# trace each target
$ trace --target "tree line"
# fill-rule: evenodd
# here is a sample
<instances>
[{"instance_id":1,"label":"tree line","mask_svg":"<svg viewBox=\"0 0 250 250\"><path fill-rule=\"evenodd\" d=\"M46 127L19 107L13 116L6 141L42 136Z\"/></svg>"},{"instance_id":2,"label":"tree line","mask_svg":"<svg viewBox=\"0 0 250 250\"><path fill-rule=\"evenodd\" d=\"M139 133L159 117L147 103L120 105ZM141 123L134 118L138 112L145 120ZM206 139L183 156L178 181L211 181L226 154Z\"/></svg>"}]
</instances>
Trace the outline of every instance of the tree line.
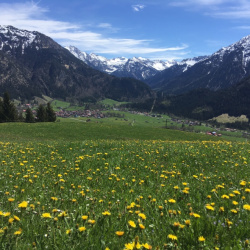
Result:
<instances>
[{"instance_id":1,"label":"tree line","mask_svg":"<svg viewBox=\"0 0 250 250\"><path fill-rule=\"evenodd\" d=\"M36 115L35 117L30 107L27 108L25 112L25 118L22 113L22 112L18 113L17 109L14 104L10 99L8 92L4 92L3 99L0 98L0 122L18 122L22 121L30 123L39 122L52 122L56 121L56 115L53 109L50 104L51 103L47 103L46 108L44 105L40 104L36 110Z\"/></svg>"}]
</instances>

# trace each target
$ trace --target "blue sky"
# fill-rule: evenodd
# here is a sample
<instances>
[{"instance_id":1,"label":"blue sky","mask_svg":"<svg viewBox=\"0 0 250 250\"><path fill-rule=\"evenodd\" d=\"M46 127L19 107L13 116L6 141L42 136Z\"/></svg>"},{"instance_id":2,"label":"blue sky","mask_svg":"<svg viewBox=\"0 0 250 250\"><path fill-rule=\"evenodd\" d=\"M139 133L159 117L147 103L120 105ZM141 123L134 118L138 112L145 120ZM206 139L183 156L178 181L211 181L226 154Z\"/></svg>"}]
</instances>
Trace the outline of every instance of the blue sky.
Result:
<instances>
[{"instance_id":1,"label":"blue sky","mask_svg":"<svg viewBox=\"0 0 250 250\"><path fill-rule=\"evenodd\" d=\"M171 60L178 60L203 55L209 55L224 47L236 42L245 36L250 35L250 0L70 0L42 0L38 1L8 0L0 3L0 25L12 25L18 28L38 31L49 36L63 46L73 45L88 53L92 52L110 58L123 56L130 58L134 56L139 56L152 59Z\"/></svg>"}]
</instances>

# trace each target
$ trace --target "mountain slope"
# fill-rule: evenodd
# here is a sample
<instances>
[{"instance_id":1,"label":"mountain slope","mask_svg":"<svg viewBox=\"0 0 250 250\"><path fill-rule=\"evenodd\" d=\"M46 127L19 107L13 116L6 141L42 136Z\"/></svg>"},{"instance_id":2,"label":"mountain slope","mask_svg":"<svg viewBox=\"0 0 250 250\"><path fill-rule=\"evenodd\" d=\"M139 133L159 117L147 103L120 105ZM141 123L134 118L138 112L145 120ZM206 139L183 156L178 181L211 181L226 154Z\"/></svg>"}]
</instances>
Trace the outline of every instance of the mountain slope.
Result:
<instances>
[{"instance_id":1,"label":"mountain slope","mask_svg":"<svg viewBox=\"0 0 250 250\"><path fill-rule=\"evenodd\" d=\"M0 55L1 59L0 66L0 92L9 91L12 97L18 97L29 98L35 95L40 96L43 94L53 97L66 98L85 98L90 96L97 99L106 97L119 100L127 100L144 98L154 95L149 87L145 84L139 81L132 79L121 79L98 71L90 67L74 56L67 50L55 42L50 38L38 32L31 32L18 29L11 26L0 26Z\"/></svg>"},{"instance_id":2,"label":"mountain slope","mask_svg":"<svg viewBox=\"0 0 250 250\"><path fill-rule=\"evenodd\" d=\"M131 77L140 80L144 81L149 78L153 76L159 72L176 64L176 61L168 61L166 62L158 60L151 60L140 57L138 58L134 57L130 59L123 57L108 59L104 57L93 54L93 53L89 54L85 52L81 52L80 50L73 46L68 46L70 47L66 47L72 54L90 66L98 70L120 77Z\"/></svg>"},{"instance_id":3,"label":"mountain slope","mask_svg":"<svg viewBox=\"0 0 250 250\"><path fill-rule=\"evenodd\" d=\"M217 91L212 91L208 89L196 89L187 93L177 96L173 96L168 99L169 104L167 108L168 112L173 113L179 116L189 117L191 118L205 120L213 118L225 113L227 113L232 116L236 116L245 115L250 119L250 76L249 76L238 83L226 89L222 89Z\"/></svg>"},{"instance_id":4,"label":"mountain slope","mask_svg":"<svg viewBox=\"0 0 250 250\"><path fill-rule=\"evenodd\" d=\"M166 70L161 73L163 76L158 79L154 80L152 85L156 88L170 94L179 94L187 92L194 89L202 88L206 88L212 90L217 90L229 87L235 84L245 77L250 74L250 35L242 39L238 42L220 50L190 67L185 71L180 74L172 76L172 73Z\"/></svg>"}]
</instances>

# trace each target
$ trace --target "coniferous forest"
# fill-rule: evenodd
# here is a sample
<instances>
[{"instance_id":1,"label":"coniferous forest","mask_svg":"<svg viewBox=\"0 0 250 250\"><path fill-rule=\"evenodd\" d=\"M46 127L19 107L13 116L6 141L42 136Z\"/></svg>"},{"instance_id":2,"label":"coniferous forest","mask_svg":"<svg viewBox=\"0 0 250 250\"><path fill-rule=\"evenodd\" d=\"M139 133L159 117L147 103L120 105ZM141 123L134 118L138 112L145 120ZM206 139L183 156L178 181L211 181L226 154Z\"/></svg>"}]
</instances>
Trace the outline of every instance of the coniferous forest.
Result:
<instances>
[{"instance_id":1,"label":"coniferous forest","mask_svg":"<svg viewBox=\"0 0 250 250\"><path fill-rule=\"evenodd\" d=\"M5 92L2 100L0 97L0 121L1 123L6 122L25 122L29 123L40 122L52 122L56 121L56 115L53 109L50 104L51 103L47 103L46 108L44 105L40 104L36 110L32 110L29 106L25 111L25 115L24 116L22 111L18 111L16 107L12 101L11 102L10 96L8 92Z\"/></svg>"}]
</instances>

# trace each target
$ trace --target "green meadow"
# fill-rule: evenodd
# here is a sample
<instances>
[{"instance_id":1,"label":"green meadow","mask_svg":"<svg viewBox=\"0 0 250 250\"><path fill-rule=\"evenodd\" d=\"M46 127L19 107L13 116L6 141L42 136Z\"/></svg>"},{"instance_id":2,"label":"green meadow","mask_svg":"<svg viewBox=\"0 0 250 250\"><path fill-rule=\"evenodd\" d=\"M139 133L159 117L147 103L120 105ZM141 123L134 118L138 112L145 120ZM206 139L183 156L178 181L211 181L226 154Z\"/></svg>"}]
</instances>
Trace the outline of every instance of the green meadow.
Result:
<instances>
[{"instance_id":1,"label":"green meadow","mask_svg":"<svg viewBox=\"0 0 250 250\"><path fill-rule=\"evenodd\" d=\"M57 141L72 142L86 140L113 139L118 140L136 139L147 140L186 140L190 141L197 140L216 140L217 138L212 137L202 134L178 131L164 128L165 124L164 119L159 123L156 118L149 123L145 123L145 117L140 116L133 123L134 119L129 119L127 122L120 118L94 119L91 118L91 122L86 122L87 118L59 118L60 122L50 123L32 123L28 124L24 123L6 123L0 124L0 133L2 141Z\"/></svg>"},{"instance_id":2,"label":"green meadow","mask_svg":"<svg viewBox=\"0 0 250 250\"><path fill-rule=\"evenodd\" d=\"M0 185L1 189L0 204L0 249L102 249L106 250L139 249L249 249L250 215L250 173L249 160L250 146L247 141L228 140L203 134L178 131L164 128L166 118L135 117L131 114L124 119L114 117L106 119L92 119L87 123L85 118L60 119L60 122L50 123L6 123L0 124L0 168Z\"/></svg>"}]
</instances>

